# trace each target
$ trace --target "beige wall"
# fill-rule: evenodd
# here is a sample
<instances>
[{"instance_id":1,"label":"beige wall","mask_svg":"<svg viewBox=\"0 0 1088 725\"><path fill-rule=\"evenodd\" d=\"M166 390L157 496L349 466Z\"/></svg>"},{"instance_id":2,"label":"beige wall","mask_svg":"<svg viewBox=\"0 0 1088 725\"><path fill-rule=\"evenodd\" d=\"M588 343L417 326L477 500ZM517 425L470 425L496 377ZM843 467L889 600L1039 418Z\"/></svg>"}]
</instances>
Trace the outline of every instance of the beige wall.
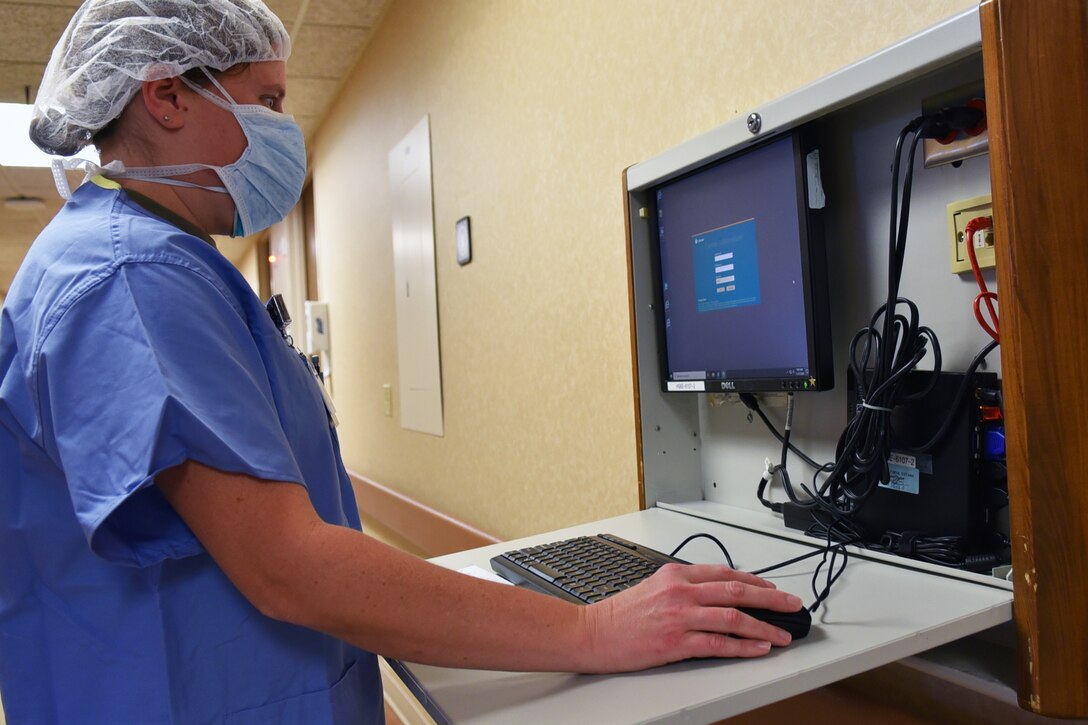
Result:
<instances>
[{"instance_id":1,"label":"beige wall","mask_svg":"<svg viewBox=\"0 0 1088 725\"><path fill-rule=\"evenodd\" d=\"M332 361L343 451L348 467L500 536L518 536L635 510L637 491L621 184L622 169L973 4L966 0L800 0L768 2L713 0L395 0L312 147L321 290L331 305ZM396 383L397 372L387 152L427 112L431 117L438 287L446 431L444 439L405 431L382 411L382 382ZM474 261L462 269L455 262L454 222L464 214L472 216Z\"/></svg>"},{"instance_id":2,"label":"beige wall","mask_svg":"<svg viewBox=\"0 0 1088 725\"><path fill-rule=\"evenodd\" d=\"M259 291L259 285L257 245L254 243L250 243L241 254L238 258L234 260L235 265L253 289Z\"/></svg>"}]
</instances>

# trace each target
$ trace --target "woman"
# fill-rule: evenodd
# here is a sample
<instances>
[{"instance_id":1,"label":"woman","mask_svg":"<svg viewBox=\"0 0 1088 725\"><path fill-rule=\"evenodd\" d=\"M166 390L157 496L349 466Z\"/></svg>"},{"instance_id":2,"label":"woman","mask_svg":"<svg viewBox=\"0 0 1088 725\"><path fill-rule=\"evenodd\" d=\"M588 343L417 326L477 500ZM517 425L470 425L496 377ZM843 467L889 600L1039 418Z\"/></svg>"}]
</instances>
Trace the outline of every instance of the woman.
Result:
<instances>
[{"instance_id":1,"label":"woman","mask_svg":"<svg viewBox=\"0 0 1088 725\"><path fill-rule=\"evenodd\" d=\"M89 0L77 11L50 60L38 99L31 137L46 151L70 155L93 141L103 161L34 243L8 295L0 324L0 551L0 686L10 722L376 722L383 717L375 653L432 664L501 669L613 672L700 656L757 656L789 641L788 634L736 611L737 605L796 611L801 602L757 578L717 566L667 567L639 587L584 608L512 587L483 582L427 564L363 535L329 411L313 374L237 271L216 250L209 234L251 234L280 220L298 200L306 169L301 131L281 110L290 42L280 21L256 0Z\"/></svg>"}]
</instances>

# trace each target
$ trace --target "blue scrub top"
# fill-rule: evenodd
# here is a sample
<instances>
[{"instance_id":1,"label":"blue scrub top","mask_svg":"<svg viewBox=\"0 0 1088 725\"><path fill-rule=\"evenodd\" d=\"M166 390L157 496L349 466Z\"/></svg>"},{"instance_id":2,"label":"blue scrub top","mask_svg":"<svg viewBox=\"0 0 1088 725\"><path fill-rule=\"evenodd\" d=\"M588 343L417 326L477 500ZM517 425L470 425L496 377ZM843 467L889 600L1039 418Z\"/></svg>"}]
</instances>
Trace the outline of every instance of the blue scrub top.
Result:
<instances>
[{"instance_id":1,"label":"blue scrub top","mask_svg":"<svg viewBox=\"0 0 1088 725\"><path fill-rule=\"evenodd\" d=\"M121 188L105 180L82 185L32 246L7 296L0 322L0 689L9 723L344 723L383 721L382 693L375 656L334 638L265 617L238 592L153 484L157 473L190 459L224 471L305 485L316 512L328 523L360 528L354 496L319 391L303 360L288 346L244 278L213 246L135 204Z\"/></svg>"}]
</instances>

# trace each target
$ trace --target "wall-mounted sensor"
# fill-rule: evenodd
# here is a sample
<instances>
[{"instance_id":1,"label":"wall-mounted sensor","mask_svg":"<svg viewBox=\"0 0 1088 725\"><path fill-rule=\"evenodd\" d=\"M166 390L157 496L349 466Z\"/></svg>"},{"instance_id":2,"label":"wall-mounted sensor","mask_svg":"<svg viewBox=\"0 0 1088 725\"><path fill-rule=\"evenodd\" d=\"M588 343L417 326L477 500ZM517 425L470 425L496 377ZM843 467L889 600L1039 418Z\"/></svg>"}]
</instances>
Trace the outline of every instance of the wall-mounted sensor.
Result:
<instances>
[{"instance_id":1,"label":"wall-mounted sensor","mask_svg":"<svg viewBox=\"0 0 1088 725\"><path fill-rule=\"evenodd\" d=\"M466 216L457 221L456 226L456 237L457 259L458 263L463 266L471 261L471 243L470 218Z\"/></svg>"}]
</instances>

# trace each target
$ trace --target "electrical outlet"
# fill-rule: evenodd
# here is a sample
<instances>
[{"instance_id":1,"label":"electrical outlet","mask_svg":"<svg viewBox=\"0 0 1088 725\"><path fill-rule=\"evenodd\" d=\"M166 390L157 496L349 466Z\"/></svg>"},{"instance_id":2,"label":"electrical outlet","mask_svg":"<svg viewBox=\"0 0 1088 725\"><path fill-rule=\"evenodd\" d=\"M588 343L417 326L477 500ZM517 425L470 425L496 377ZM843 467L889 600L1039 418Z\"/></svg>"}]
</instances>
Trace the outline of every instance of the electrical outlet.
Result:
<instances>
[{"instance_id":1,"label":"electrical outlet","mask_svg":"<svg viewBox=\"0 0 1088 725\"><path fill-rule=\"evenodd\" d=\"M387 417L392 417L393 413L393 403L392 384L387 383L382 385L383 393L383 403L384 415Z\"/></svg>"},{"instance_id":2,"label":"electrical outlet","mask_svg":"<svg viewBox=\"0 0 1088 725\"><path fill-rule=\"evenodd\" d=\"M980 126L969 132L962 131L953 139L944 139L940 140L929 138L923 140L923 159L925 169L945 164L959 165L966 159L979 156L988 152L988 132L984 120ZM930 113L952 106L972 106L985 112L985 91L983 83L979 82L959 87L922 100L922 114Z\"/></svg>"},{"instance_id":3,"label":"electrical outlet","mask_svg":"<svg viewBox=\"0 0 1088 725\"><path fill-rule=\"evenodd\" d=\"M950 239L950 260L952 273L959 274L972 271L966 245L971 241L964 239L964 231L968 223L973 219L979 217L993 217L992 198L989 194L951 203L947 207L947 214ZM981 269L995 267L994 245L975 247L976 259ZM991 233L989 239L994 239Z\"/></svg>"}]
</instances>

